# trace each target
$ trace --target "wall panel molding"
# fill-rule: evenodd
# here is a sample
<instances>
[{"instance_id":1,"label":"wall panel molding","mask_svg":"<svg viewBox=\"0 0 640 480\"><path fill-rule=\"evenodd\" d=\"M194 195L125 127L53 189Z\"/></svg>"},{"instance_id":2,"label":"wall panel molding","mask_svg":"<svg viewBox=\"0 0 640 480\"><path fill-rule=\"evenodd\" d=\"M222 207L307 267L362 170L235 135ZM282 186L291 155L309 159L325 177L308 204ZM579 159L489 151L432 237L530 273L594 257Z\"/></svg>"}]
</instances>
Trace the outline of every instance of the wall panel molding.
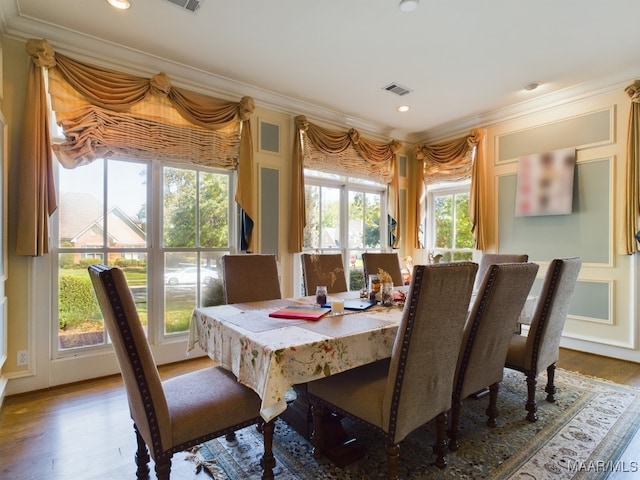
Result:
<instances>
[{"instance_id":1,"label":"wall panel molding","mask_svg":"<svg viewBox=\"0 0 640 480\"><path fill-rule=\"evenodd\" d=\"M612 191L613 163L612 157L585 162L577 163L574 184L573 213L569 215L554 215L535 217L515 217L516 173L506 174L497 177L498 199L498 239L499 251L526 251L532 261L543 260L567 256L581 256L585 264L599 264L603 266L613 266L613 195Z\"/></svg>"},{"instance_id":2,"label":"wall panel molding","mask_svg":"<svg viewBox=\"0 0 640 480\"><path fill-rule=\"evenodd\" d=\"M516 162L519 157L526 155L555 150L563 148L574 147L578 150L615 143L615 105L605 108L551 122L513 131L494 137L495 147L495 163L500 164Z\"/></svg>"},{"instance_id":3,"label":"wall panel molding","mask_svg":"<svg viewBox=\"0 0 640 480\"><path fill-rule=\"evenodd\" d=\"M279 260L279 229L280 221L279 217L280 203L279 199L280 191L280 170L276 168L264 166L260 166L259 188L260 220L260 253L265 254L275 254Z\"/></svg>"}]
</instances>

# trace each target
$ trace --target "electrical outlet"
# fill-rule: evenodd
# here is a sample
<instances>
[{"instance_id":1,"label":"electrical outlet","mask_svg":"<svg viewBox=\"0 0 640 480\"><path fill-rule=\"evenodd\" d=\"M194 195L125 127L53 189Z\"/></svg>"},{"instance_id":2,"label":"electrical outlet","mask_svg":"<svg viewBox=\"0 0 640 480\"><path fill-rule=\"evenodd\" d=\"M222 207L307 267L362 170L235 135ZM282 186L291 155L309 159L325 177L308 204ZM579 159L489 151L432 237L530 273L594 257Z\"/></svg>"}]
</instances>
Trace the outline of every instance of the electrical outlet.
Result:
<instances>
[{"instance_id":1,"label":"electrical outlet","mask_svg":"<svg viewBox=\"0 0 640 480\"><path fill-rule=\"evenodd\" d=\"M28 365L28 350L21 350L17 352L17 366L24 366Z\"/></svg>"}]
</instances>

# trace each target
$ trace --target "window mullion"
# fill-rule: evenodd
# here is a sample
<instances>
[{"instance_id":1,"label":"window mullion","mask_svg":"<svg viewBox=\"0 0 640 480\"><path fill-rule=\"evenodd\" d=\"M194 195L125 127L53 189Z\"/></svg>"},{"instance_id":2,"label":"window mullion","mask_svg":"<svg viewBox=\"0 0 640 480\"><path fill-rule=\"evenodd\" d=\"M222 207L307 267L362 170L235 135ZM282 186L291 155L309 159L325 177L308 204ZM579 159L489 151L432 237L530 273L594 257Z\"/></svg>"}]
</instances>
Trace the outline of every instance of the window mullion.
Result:
<instances>
[{"instance_id":1,"label":"window mullion","mask_svg":"<svg viewBox=\"0 0 640 480\"><path fill-rule=\"evenodd\" d=\"M148 310L147 335L151 342L157 344L161 341L163 330L163 294L163 275L164 267L163 244L161 235L163 218L163 164L158 161L152 161L149 166L147 177L149 187L147 191L147 286L147 302Z\"/></svg>"}]
</instances>

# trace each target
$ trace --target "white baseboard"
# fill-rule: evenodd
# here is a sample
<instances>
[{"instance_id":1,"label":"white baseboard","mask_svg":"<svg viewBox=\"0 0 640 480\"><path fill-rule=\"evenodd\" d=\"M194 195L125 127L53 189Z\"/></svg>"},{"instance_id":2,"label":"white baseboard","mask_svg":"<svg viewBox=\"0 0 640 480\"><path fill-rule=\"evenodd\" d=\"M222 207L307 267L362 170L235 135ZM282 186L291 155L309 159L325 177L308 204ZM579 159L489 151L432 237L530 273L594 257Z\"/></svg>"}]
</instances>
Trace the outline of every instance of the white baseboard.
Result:
<instances>
[{"instance_id":1,"label":"white baseboard","mask_svg":"<svg viewBox=\"0 0 640 480\"><path fill-rule=\"evenodd\" d=\"M6 392L8 381L7 377L1 374L0 379L0 412L2 409L3 404L6 394Z\"/></svg>"},{"instance_id":2,"label":"white baseboard","mask_svg":"<svg viewBox=\"0 0 640 480\"><path fill-rule=\"evenodd\" d=\"M640 363L640 351L626 348L619 347L598 343L563 337L560 346L564 348L581 351L584 352L633 362Z\"/></svg>"}]
</instances>

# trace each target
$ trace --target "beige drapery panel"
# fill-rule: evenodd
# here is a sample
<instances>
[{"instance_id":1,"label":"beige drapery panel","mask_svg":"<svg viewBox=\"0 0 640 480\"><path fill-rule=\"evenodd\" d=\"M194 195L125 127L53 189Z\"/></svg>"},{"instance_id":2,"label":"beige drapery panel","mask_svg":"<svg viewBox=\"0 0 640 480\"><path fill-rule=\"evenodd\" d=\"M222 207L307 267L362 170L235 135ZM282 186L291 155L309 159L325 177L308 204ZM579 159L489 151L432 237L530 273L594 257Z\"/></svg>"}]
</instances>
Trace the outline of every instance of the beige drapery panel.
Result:
<instances>
[{"instance_id":1,"label":"beige drapery panel","mask_svg":"<svg viewBox=\"0 0 640 480\"><path fill-rule=\"evenodd\" d=\"M385 143L362 138L356 129L351 129L346 132L333 131L311 123L303 116L297 116L295 120L295 130L293 150L291 186L292 191L291 202L291 229L289 243L291 253L302 252L304 230L306 222L304 171L305 167L380 181L389 185L388 213L392 220L391 230L392 240L392 247L397 247L399 240L399 200L397 155L403 145L397 141Z\"/></svg>"},{"instance_id":2,"label":"beige drapery panel","mask_svg":"<svg viewBox=\"0 0 640 480\"><path fill-rule=\"evenodd\" d=\"M638 252L639 248L635 236L640 229L639 221L640 217L640 80L636 80L633 84L629 85L625 90L631 100L628 129L627 157L626 159L625 216L623 224L623 247L626 254L632 254Z\"/></svg>"},{"instance_id":3,"label":"beige drapery panel","mask_svg":"<svg viewBox=\"0 0 640 480\"><path fill-rule=\"evenodd\" d=\"M415 154L418 165L418 170L423 175L416 178L416 225L420 225L424 220L426 213L426 185L437 182L448 181L459 181L471 178L470 207L470 218L475 241L475 249L484 250L486 243L486 238L483 224L485 205L481 193L485 191L484 182L484 144L485 134L484 130L473 129L470 135L446 142L434 145L418 144L415 148ZM414 243L414 248L422 248L421 239L416 236Z\"/></svg>"},{"instance_id":4,"label":"beige drapery panel","mask_svg":"<svg viewBox=\"0 0 640 480\"><path fill-rule=\"evenodd\" d=\"M50 66L51 60L47 52L32 48L27 43L27 51L32 57L29 68L19 156L19 171L17 240L16 255L40 256L49 252L49 228L48 219L57 207L53 174L52 155L49 132L49 115L46 94L44 73L43 69Z\"/></svg>"},{"instance_id":5,"label":"beige drapery panel","mask_svg":"<svg viewBox=\"0 0 640 480\"><path fill-rule=\"evenodd\" d=\"M164 72L147 79L82 63L56 53L46 41L30 39L27 43L27 50L33 61L29 74L29 83L35 90L28 94L25 106L19 200L20 208L17 253L21 255L41 255L48 252L48 217L56 209L50 149L46 102L38 98L46 99L43 69L49 69L53 85L68 84L84 98L86 105L74 111L65 111L58 102L67 141L56 148L66 167L77 166L104 155L126 153L125 144L141 156L157 155L129 143L132 137L116 140L113 136L119 127L117 121L127 121L121 131L132 128L142 135L151 135L164 141L178 138L188 130L187 140L197 139L197 144L181 157L183 161L229 167L237 162L238 178L236 201L241 207L251 226L255 217L252 186L253 171L250 118L255 106L252 97L243 97L239 103L217 99L172 86ZM228 155L217 155L217 161L204 144L209 139L224 143ZM183 117L174 124L158 113L163 103L170 105L179 113L172 118ZM249 249L251 228L242 227L246 237L243 242ZM49 202L39 200L38 192L46 192ZM69 89L62 89L61 95L70 97ZM206 153L197 161L198 151ZM217 163L220 157L226 158L223 164ZM210 134L217 129L222 135Z\"/></svg>"}]
</instances>

